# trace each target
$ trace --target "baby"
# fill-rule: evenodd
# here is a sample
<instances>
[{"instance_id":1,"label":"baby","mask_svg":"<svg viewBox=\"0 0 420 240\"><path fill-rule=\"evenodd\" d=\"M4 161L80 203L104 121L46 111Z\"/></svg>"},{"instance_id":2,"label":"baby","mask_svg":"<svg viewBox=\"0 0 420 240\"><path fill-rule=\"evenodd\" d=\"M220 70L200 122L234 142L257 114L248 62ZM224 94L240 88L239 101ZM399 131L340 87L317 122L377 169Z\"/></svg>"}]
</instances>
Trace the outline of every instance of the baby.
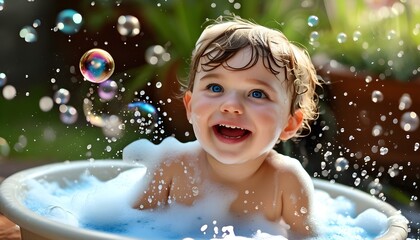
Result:
<instances>
[{"instance_id":1,"label":"baby","mask_svg":"<svg viewBox=\"0 0 420 240\"><path fill-rule=\"evenodd\" d=\"M148 209L175 203L192 206L197 201L206 197L206 187L209 183L221 186L234 192L235 196L229 204L229 212L239 217L259 214L272 223L285 223L289 226L288 237L299 238L316 234L313 218L313 185L309 176L297 160L276 152L273 147L278 143L300 135L304 129L309 129L309 122L317 116L317 109L315 88L319 84L315 70L307 53L290 42L280 31L267 28L238 17L230 17L217 19L203 31L197 42L193 52L188 80L183 89L183 99L188 119L193 128L197 141L184 144L172 138L167 139L155 148L143 143L148 140L139 140L127 146L123 152L123 160L139 162L148 166L149 176L149 183L134 204L135 208ZM151 160L152 151L158 152Z\"/></svg>"}]
</instances>

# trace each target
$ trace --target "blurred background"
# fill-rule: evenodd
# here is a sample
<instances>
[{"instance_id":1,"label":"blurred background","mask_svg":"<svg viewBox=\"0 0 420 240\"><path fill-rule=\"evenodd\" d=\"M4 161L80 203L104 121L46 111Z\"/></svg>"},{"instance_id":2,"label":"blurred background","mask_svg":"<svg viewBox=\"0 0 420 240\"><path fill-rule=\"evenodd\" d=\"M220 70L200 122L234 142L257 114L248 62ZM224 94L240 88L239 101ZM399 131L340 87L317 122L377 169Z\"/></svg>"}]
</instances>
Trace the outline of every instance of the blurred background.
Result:
<instances>
[{"instance_id":1,"label":"blurred background","mask_svg":"<svg viewBox=\"0 0 420 240\"><path fill-rule=\"evenodd\" d=\"M419 205L420 131L419 127L420 99L418 92L420 85L420 0L357 0L353 1L317 0L275 0L269 1L247 0L86 0L72 1L36 0L0 0L0 177L6 177L21 169L45 163L86 159L120 159L123 147L139 138L147 138L156 143L171 135L182 141L194 141L194 135L186 119L182 103L177 97L179 87L178 80L186 78L190 56L196 40L205 26L205 21L223 15L234 14L272 28L280 29L292 41L305 48L310 53L319 75L325 82L323 88L318 90L321 115L312 125L312 131L304 138L281 144L277 150L298 158L313 177L326 179L358 188L392 204L410 219L411 237L419 237ZM97 56L107 68L96 74L88 69L84 72L95 76L82 75L79 65L86 66L92 59L81 58L87 51L98 48L105 50L110 56L97 51ZM113 72L107 69L114 66Z\"/></svg>"}]
</instances>

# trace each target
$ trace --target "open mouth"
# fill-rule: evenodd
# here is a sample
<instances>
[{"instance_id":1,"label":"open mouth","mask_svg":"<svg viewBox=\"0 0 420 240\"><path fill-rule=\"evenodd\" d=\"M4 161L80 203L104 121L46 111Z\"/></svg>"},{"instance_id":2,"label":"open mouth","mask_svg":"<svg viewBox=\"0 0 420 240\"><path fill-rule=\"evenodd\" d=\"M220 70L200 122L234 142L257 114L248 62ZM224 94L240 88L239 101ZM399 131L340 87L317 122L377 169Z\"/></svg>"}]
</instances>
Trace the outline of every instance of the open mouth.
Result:
<instances>
[{"instance_id":1,"label":"open mouth","mask_svg":"<svg viewBox=\"0 0 420 240\"><path fill-rule=\"evenodd\" d=\"M251 131L248 130L240 127L227 125L223 124L220 124L213 126L213 129L217 135L226 139L236 140L240 140L243 139L251 134Z\"/></svg>"}]
</instances>

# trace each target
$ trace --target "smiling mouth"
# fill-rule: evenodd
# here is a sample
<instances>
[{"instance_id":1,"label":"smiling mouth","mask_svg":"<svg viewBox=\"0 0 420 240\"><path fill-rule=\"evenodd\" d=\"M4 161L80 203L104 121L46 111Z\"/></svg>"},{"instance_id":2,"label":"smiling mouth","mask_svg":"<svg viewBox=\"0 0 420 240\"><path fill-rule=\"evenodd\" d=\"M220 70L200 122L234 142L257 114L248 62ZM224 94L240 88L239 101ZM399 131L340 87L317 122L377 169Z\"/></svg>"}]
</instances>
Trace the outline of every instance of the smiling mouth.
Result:
<instances>
[{"instance_id":1,"label":"smiling mouth","mask_svg":"<svg viewBox=\"0 0 420 240\"><path fill-rule=\"evenodd\" d=\"M243 139L251 134L251 131L248 130L240 127L227 125L223 124L219 124L212 127L214 131L217 135L226 139L236 140L240 140Z\"/></svg>"}]
</instances>

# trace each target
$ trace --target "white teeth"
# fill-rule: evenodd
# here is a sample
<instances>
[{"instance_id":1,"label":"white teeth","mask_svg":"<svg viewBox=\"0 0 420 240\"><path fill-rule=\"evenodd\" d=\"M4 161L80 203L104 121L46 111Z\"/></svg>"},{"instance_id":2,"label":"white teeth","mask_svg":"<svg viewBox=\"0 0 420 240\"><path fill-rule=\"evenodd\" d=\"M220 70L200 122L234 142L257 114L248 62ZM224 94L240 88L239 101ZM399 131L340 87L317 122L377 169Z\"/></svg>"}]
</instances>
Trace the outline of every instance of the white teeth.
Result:
<instances>
[{"instance_id":1,"label":"white teeth","mask_svg":"<svg viewBox=\"0 0 420 240\"><path fill-rule=\"evenodd\" d=\"M227 128L238 129L243 130L247 130L245 129L240 127L227 125L223 124L219 124L219 125Z\"/></svg>"}]
</instances>

